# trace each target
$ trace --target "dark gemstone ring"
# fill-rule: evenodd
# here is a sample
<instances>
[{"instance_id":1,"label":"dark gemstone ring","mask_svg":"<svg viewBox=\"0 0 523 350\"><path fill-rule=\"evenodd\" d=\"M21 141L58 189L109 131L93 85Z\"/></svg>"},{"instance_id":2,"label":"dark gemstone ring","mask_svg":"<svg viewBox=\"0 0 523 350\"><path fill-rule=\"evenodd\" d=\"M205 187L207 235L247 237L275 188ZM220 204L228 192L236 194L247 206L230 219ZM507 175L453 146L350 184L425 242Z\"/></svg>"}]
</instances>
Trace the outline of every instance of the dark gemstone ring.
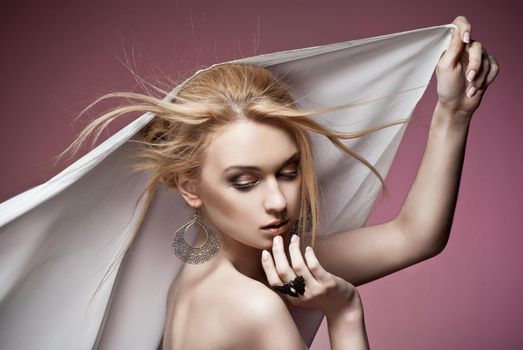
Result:
<instances>
[{"instance_id":1,"label":"dark gemstone ring","mask_svg":"<svg viewBox=\"0 0 523 350\"><path fill-rule=\"evenodd\" d=\"M294 280L279 286L272 287L272 289L278 292L289 295L294 297L298 297L299 295L303 295L305 290L305 281L303 277L304 276L298 275Z\"/></svg>"}]
</instances>

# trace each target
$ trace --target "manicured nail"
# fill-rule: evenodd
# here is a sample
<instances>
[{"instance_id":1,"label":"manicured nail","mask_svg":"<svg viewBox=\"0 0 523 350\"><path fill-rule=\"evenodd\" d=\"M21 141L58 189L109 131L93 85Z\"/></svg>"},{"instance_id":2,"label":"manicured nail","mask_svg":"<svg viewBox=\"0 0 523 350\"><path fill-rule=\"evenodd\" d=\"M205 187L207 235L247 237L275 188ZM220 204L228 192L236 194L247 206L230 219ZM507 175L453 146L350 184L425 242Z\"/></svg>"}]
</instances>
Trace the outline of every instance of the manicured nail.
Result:
<instances>
[{"instance_id":1,"label":"manicured nail","mask_svg":"<svg viewBox=\"0 0 523 350\"><path fill-rule=\"evenodd\" d=\"M476 72L475 70L471 70L467 75L467 79L469 82L473 80L475 76Z\"/></svg>"},{"instance_id":2,"label":"manicured nail","mask_svg":"<svg viewBox=\"0 0 523 350\"><path fill-rule=\"evenodd\" d=\"M279 236L275 236L273 239L273 243L275 244L279 244L280 242L281 237Z\"/></svg>"},{"instance_id":3,"label":"manicured nail","mask_svg":"<svg viewBox=\"0 0 523 350\"><path fill-rule=\"evenodd\" d=\"M298 238L299 237L295 234L294 233L291 237L291 242L295 242Z\"/></svg>"},{"instance_id":4,"label":"manicured nail","mask_svg":"<svg viewBox=\"0 0 523 350\"><path fill-rule=\"evenodd\" d=\"M477 88L473 86L469 88L467 92L467 96L470 97L472 97L475 93L477 89L475 89Z\"/></svg>"},{"instance_id":5,"label":"manicured nail","mask_svg":"<svg viewBox=\"0 0 523 350\"><path fill-rule=\"evenodd\" d=\"M307 246L306 249L307 252L313 249L309 246Z\"/></svg>"},{"instance_id":6,"label":"manicured nail","mask_svg":"<svg viewBox=\"0 0 523 350\"><path fill-rule=\"evenodd\" d=\"M470 41L470 34L469 32L465 32L463 36L463 40L465 43L469 43Z\"/></svg>"},{"instance_id":7,"label":"manicured nail","mask_svg":"<svg viewBox=\"0 0 523 350\"><path fill-rule=\"evenodd\" d=\"M262 257L263 261L267 261L267 260L269 256L267 251L265 250L263 250L262 253Z\"/></svg>"}]
</instances>

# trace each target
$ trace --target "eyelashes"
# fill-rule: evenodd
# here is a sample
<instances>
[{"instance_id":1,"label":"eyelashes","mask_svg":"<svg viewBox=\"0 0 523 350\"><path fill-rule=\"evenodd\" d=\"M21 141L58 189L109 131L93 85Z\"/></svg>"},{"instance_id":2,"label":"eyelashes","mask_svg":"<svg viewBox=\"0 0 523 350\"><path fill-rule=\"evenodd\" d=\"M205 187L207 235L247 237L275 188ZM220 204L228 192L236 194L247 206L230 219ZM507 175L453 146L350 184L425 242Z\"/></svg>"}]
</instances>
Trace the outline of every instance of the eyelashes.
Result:
<instances>
[{"instance_id":1,"label":"eyelashes","mask_svg":"<svg viewBox=\"0 0 523 350\"><path fill-rule=\"evenodd\" d=\"M254 183L242 184L233 184L233 187L240 191L245 192L249 190L255 186L258 182L258 181Z\"/></svg>"},{"instance_id":2,"label":"eyelashes","mask_svg":"<svg viewBox=\"0 0 523 350\"><path fill-rule=\"evenodd\" d=\"M233 183L232 186L238 190L244 192L246 192L255 187L260 181L261 180L256 180L258 181ZM285 181L291 181L298 177L300 175L298 170L293 172L287 172L281 173L278 177Z\"/></svg>"}]
</instances>

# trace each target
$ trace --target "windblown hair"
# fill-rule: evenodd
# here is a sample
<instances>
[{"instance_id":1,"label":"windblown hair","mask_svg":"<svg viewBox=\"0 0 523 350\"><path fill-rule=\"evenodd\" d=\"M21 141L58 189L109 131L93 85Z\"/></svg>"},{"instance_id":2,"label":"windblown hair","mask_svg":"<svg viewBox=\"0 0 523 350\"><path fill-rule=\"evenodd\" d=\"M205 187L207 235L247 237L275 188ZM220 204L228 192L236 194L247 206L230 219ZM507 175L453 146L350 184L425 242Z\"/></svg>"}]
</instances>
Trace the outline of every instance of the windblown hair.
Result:
<instances>
[{"instance_id":1,"label":"windblown hair","mask_svg":"<svg viewBox=\"0 0 523 350\"><path fill-rule=\"evenodd\" d=\"M309 132L314 132L325 136L338 148L367 166L379 179L383 186L385 181L373 165L340 141L360 137L383 128L405 122L404 120L385 123L368 129L351 132L341 132L330 130L312 119L314 115L349 107L351 103L338 106L309 110L300 110L290 94L288 86L269 71L259 66L248 64L221 64L202 71L184 84L174 98L170 101L144 94L123 92L104 95L92 103L86 110L102 100L110 98L125 98L131 103L116 108L100 116L88 125L62 155L71 150L75 153L88 136L97 130L95 140L109 123L117 117L134 112L150 112L155 115L153 119L140 133L144 147L137 156L138 161L133 165L133 171L152 171L152 175L137 204L145 194L146 201L134 232L124 252L130 247L142 223L159 182L176 190L178 176L183 175L196 182L200 181L202 165L205 161L206 151L213 133L224 126L243 119L278 126L288 131L295 141L301 155L301 175L300 232L305 232L308 211L312 218L310 230L311 244L314 248L319 220L318 189Z\"/></svg>"}]
</instances>

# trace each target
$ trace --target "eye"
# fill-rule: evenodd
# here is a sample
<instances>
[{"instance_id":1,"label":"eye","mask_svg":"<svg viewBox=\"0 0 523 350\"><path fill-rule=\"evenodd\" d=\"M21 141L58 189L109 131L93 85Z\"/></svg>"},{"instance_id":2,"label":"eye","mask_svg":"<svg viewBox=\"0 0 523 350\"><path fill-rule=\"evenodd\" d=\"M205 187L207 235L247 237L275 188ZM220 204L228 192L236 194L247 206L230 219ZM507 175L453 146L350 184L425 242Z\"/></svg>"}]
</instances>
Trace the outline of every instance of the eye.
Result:
<instances>
[{"instance_id":1,"label":"eye","mask_svg":"<svg viewBox=\"0 0 523 350\"><path fill-rule=\"evenodd\" d=\"M233 184L233 187L241 191L243 191L245 192L249 190L255 186L258 182L257 180L256 182L244 183L237 183Z\"/></svg>"},{"instance_id":2,"label":"eye","mask_svg":"<svg viewBox=\"0 0 523 350\"><path fill-rule=\"evenodd\" d=\"M299 176L299 172L297 171L293 171L295 172L284 172L279 175L281 178L291 180Z\"/></svg>"},{"instance_id":3,"label":"eye","mask_svg":"<svg viewBox=\"0 0 523 350\"><path fill-rule=\"evenodd\" d=\"M294 165L287 170L280 173L279 176L284 179L291 180L299 176L300 174L299 168L298 165Z\"/></svg>"},{"instance_id":4,"label":"eye","mask_svg":"<svg viewBox=\"0 0 523 350\"><path fill-rule=\"evenodd\" d=\"M231 183L233 187L241 191L247 191L254 187L259 181L260 180L257 180L251 176L247 177L243 176L243 180L241 175L237 177L230 180ZM253 181L248 181L249 179Z\"/></svg>"}]
</instances>

